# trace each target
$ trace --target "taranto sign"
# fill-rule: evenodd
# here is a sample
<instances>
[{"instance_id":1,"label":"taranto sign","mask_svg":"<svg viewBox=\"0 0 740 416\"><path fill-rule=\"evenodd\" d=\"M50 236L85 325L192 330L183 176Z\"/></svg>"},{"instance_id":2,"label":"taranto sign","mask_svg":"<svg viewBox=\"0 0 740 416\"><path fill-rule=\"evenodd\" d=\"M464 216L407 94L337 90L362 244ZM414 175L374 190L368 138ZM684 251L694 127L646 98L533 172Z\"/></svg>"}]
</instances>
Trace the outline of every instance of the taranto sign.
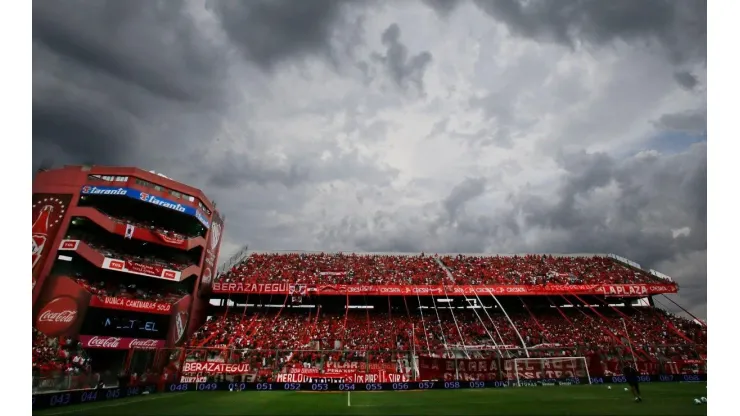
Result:
<instances>
[{"instance_id":1,"label":"taranto sign","mask_svg":"<svg viewBox=\"0 0 740 416\"><path fill-rule=\"evenodd\" d=\"M348 295L359 294L369 296L442 296L446 295L457 296L496 295L565 295L569 294L584 295L601 295L627 297L640 297L662 293L677 293L677 287L673 284L615 284L563 285L457 285L451 286L387 285L315 285L280 283L213 283L213 293L249 293L279 295L287 295L295 292L297 286L309 295Z\"/></svg>"}]
</instances>

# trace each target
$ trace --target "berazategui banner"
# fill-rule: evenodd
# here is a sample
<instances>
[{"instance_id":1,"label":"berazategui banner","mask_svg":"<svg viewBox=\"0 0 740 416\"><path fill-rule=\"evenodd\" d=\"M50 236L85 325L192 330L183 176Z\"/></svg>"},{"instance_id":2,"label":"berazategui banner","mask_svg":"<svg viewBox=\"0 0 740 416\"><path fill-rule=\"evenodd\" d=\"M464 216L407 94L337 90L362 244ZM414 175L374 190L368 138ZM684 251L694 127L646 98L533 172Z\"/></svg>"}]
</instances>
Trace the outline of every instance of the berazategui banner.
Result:
<instances>
[{"instance_id":1,"label":"berazategui banner","mask_svg":"<svg viewBox=\"0 0 740 416\"><path fill-rule=\"evenodd\" d=\"M447 295L454 296L517 295L566 295L570 294L583 295L598 295L628 297L642 297L655 294L677 292L677 286L671 283L661 284L585 284L563 285L442 285L368 285L318 284L262 283L223 283L217 282L212 285L213 294L240 293L282 295L297 293L312 295L354 295L377 296L408 296L425 295L440 296Z\"/></svg>"}]
</instances>

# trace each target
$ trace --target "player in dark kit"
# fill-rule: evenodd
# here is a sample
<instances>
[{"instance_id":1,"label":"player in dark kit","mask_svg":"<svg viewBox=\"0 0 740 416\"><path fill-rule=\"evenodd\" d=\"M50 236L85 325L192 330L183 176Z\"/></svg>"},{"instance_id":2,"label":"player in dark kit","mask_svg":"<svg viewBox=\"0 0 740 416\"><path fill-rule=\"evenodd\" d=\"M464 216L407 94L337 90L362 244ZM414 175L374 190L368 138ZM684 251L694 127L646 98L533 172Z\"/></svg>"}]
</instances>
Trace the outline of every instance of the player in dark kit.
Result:
<instances>
[{"instance_id":1,"label":"player in dark kit","mask_svg":"<svg viewBox=\"0 0 740 416\"><path fill-rule=\"evenodd\" d=\"M635 399L635 402L641 402L642 400L639 387L638 378L639 374L636 370L628 365L623 368L623 373Z\"/></svg>"}]
</instances>

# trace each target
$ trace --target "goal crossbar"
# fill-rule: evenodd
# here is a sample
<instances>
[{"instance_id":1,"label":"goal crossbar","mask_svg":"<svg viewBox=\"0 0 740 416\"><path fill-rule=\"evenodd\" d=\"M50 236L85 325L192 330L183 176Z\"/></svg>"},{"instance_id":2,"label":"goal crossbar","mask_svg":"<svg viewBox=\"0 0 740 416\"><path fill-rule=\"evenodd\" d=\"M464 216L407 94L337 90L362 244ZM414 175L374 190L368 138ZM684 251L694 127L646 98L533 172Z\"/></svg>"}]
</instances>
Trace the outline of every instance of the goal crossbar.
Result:
<instances>
[{"instance_id":1,"label":"goal crossbar","mask_svg":"<svg viewBox=\"0 0 740 416\"><path fill-rule=\"evenodd\" d=\"M587 363L586 357L548 357L546 358L518 358L514 359L514 368L517 385L520 386L520 380L530 379L534 378L539 379L566 378L577 377L581 379L585 378L588 384L591 384L590 375Z\"/></svg>"}]
</instances>

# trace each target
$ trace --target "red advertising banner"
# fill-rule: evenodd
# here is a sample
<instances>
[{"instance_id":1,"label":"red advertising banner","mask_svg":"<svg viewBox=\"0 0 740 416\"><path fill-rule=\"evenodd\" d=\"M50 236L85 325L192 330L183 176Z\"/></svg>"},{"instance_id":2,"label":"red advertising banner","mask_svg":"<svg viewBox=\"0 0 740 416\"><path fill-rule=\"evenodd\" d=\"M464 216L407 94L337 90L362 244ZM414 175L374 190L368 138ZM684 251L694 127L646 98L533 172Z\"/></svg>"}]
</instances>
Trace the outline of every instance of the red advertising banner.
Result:
<instances>
[{"instance_id":1,"label":"red advertising banner","mask_svg":"<svg viewBox=\"0 0 740 416\"><path fill-rule=\"evenodd\" d=\"M104 257L101 268L105 269L130 273L176 281L180 281L180 279L182 272L166 269L160 266L140 263L127 260L122 260Z\"/></svg>"},{"instance_id":2,"label":"red advertising banner","mask_svg":"<svg viewBox=\"0 0 740 416\"><path fill-rule=\"evenodd\" d=\"M91 294L70 278L65 276L52 276L48 282L44 284L43 291L34 307L35 318L34 325L36 329L50 337L73 336L77 335L87 310Z\"/></svg>"},{"instance_id":3,"label":"red advertising banner","mask_svg":"<svg viewBox=\"0 0 740 416\"><path fill-rule=\"evenodd\" d=\"M152 233L157 237L163 242L168 245L183 248L186 244L186 240L184 236L172 233L166 233L157 231Z\"/></svg>"},{"instance_id":4,"label":"red advertising banner","mask_svg":"<svg viewBox=\"0 0 740 416\"><path fill-rule=\"evenodd\" d=\"M168 303L142 300L107 296L92 296L89 306L102 308L143 312L158 314L169 314L172 309L172 305Z\"/></svg>"},{"instance_id":5,"label":"red advertising banner","mask_svg":"<svg viewBox=\"0 0 740 416\"><path fill-rule=\"evenodd\" d=\"M83 348L116 349L114 350L141 349L159 349L165 347L165 341L163 340L144 339L100 336L79 335L79 341Z\"/></svg>"},{"instance_id":6,"label":"red advertising banner","mask_svg":"<svg viewBox=\"0 0 740 416\"><path fill-rule=\"evenodd\" d=\"M306 292L310 295L340 295L391 296L409 296L424 295L439 296L514 295L565 295L569 294L586 295L599 295L629 297L642 297L654 294L665 293L677 293L677 286L673 284L615 284L561 285L456 285L446 286L390 285L319 285L303 284L297 285L286 283L218 283L213 283L213 293L250 293L287 295L294 292L296 286L306 286Z\"/></svg>"}]
</instances>

